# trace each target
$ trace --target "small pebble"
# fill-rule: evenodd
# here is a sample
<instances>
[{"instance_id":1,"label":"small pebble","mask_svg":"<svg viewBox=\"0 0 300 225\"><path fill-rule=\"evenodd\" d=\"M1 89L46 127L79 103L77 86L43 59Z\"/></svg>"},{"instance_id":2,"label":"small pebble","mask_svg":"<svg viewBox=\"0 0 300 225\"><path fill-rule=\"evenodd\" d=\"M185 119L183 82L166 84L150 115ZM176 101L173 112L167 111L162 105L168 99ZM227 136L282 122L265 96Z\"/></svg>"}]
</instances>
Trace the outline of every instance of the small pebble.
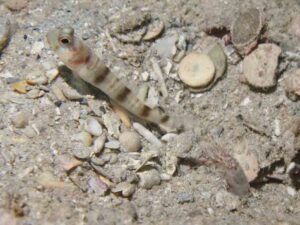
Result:
<instances>
[{"instance_id":1,"label":"small pebble","mask_svg":"<svg viewBox=\"0 0 300 225\"><path fill-rule=\"evenodd\" d=\"M99 137L102 133L102 127L98 121L94 118L88 118L85 123L84 127L86 131L90 133L91 135Z\"/></svg>"},{"instance_id":2,"label":"small pebble","mask_svg":"<svg viewBox=\"0 0 300 225\"><path fill-rule=\"evenodd\" d=\"M239 78L243 81L254 87L263 89L268 88L275 86L277 82L276 79L276 71L278 60L278 58L281 53L281 49L277 45L273 44L260 44L257 49L253 51L250 55L246 56L243 62L243 70L244 74Z\"/></svg>"},{"instance_id":3,"label":"small pebble","mask_svg":"<svg viewBox=\"0 0 300 225\"><path fill-rule=\"evenodd\" d=\"M25 126L27 127L23 130L24 136L25 134L28 138L32 138L36 136L37 134L35 130L30 126Z\"/></svg>"},{"instance_id":4,"label":"small pebble","mask_svg":"<svg viewBox=\"0 0 300 225\"><path fill-rule=\"evenodd\" d=\"M102 196L106 194L109 188L108 187L102 180L101 182L101 179L95 176L91 177L88 181L88 185L91 191L95 192L96 193L101 195Z\"/></svg>"},{"instance_id":5,"label":"small pebble","mask_svg":"<svg viewBox=\"0 0 300 225\"><path fill-rule=\"evenodd\" d=\"M143 38L144 41L148 41L152 40L156 38L161 34L164 29L164 23L161 21L157 21L156 23L155 21L153 25L150 25L150 29L149 27L148 30Z\"/></svg>"},{"instance_id":6,"label":"small pebble","mask_svg":"<svg viewBox=\"0 0 300 225\"><path fill-rule=\"evenodd\" d=\"M121 193L123 197L130 197L135 191L136 187L137 186L128 182L120 182L122 183L118 183L112 190L113 193Z\"/></svg>"},{"instance_id":7,"label":"small pebble","mask_svg":"<svg viewBox=\"0 0 300 225\"><path fill-rule=\"evenodd\" d=\"M102 166L108 161L102 158L96 157L98 156L93 155L91 159L92 164L99 166Z\"/></svg>"},{"instance_id":8,"label":"small pebble","mask_svg":"<svg viewBox=\"0 0 300 225\"><path fill-rule=\"evenodd\" d=\"M110 141L106 143L105 144L105 148L114 149L119 149L120 147L120 142L115 140L111 141Z\"/></svg>"},{"instance_id":9,"label":"small pebble","mask_svg":"<svg viewBox=\"0 0 300 225\"><path fill-rule=\"evenodd\" d=\"M215 197L216 205L219 207L223 208L228 211L232 211L237 209L240 206L241 202L239 199L239 197L224 190L222 190L218 192Z\"/></svg>"},{"instance_id":10,"label":"small pebble","mask_svg":"<svg viewBox=\"0 0 300 225\"><path fill-rule=\"evenodd\" d=\"M137 173L139 177L140 181L139 182L140 187L146 189L151 189L153 186L158 185L159 185L161 181L159 172L157 170L153 169L149 170Z\"/></svg>"},{"instance_id":11,"label":"small pebble","mask_svg":"<svg viewBox=\"0 0 300 225\"><path fill-rule=\"evenodd\" d=\"M180 63L178 72L181 79L184 83L191 87L204 87L208 85L213 79L215 75L215 67L212 61L208 56L204 54L195 53L191 53L184 58L183 58L181 62Z\"/></svg>"},{"instance_id":12,"label":"small pebble","mask_svg":"<svg viewBox=\"0 0 300 225\"><path fill-rule=\"evenodd\" d=\"M73 155L78 159L82 160L86 160L90 158L91 153L88 149L77 147L79 148L74 147L72 150Z\"/></svg>"},{"instance_id":13,"label":"small pebble","mask_svg":"<svg viewBox=\"0 0 300 225\"><path fill-rule=\"evenodd\" d=\"M143 80L144 81L148 81L150 77L150 74L149 73L145 71L145 72L142 73L141 76Z\"/></svg>"},{"instance_id":14,"label":"small pebble","mask_svg":"<svg viewBox=\"0 0 300 225\"><path fill-rule=\"evenodd\" d=\"M288 186L287 188L287 192L290 196L294 197L295 196L297 192L296 191L293 187Z\"/></svg>"},{"instance_id":15,"label":"small pebble","mask_svg":"<svg viewBox=\"0 0 300 225\"><path fill-rule=\"evenodd\" d=\"M19 11L25 8L25 6L26 8L28 4L28 0L9 0L5 2L5 5L9 10L14 11Z\"/></svg>"},{"instance_id":16,"label":"small pebble","mask_svg":"<svg viewBox=\"0 0 300 225\"><path fill-rule=\"evenodd\" d=\"M23 112L20 112L18 113L12 117L11 121L13 125L17 128L23 128L27 126L29 121L28 116L27 114Z\"/></svg>"},{"instance_id":17,"label":"small pebble","mask_svg":"<svg viewBox=\"0 0 300 225\"><path fill-rule=\"evenodd\" d=\"M83 131L83 132L76 134L72 137L73 140L80 141L86 146L88 147L92 145L93 141L92 136L87 132Z\"/></svg>"},{"instance_id":18,"label":"small pebble","mask_svg":"<svg viewBox=\"0 0 300 225\"><path fill-rule=\"evenodd\" d=\"M63 93L60 87L58 86L60 85L55 84L51 86L52 90L52 91L55 96L58 100L62 102L67 100L66 99L66 98Z\"/></svg>"},{"instance_id":19,"label":"small pebble","mask_svg":"<svg viewBox=\"0 0 300 225\"><path fill-rule=\"evenodd\" d=\"M183 193L178 194L177 198L177 202L181 204L185 203L194 202L194 198L193 195L189 194L185 192L181 192Z\"/></svg>"},{"instance_id":20,"label":"small pebble","mask_svg":"<svg viewBox=\"0 0 300 225\"><path fill-rule=\"evenodd\" d=\"M63 93L65 97L69 100L75 101L77 100L81 100L83 98L81 94L79 94L76 90L72 88L68 85L66 83L62 83L61 86L62 93Z\"/></svg>"},{"instance_id":21,"label":"small pebble","mask_svg":"<svg viewBox=\"0 0 300 225\"><path fill-rule=\"evenodd\" d=\"M27 92L26 88L28 85L26 81L20 81L15 83L14 83L10 85L11 89L16 92L22 94L26 94Z\"/></svg>"},{"instance_id":22,"label":"small pebble","mask_svg":"<svg viewBox=\"0 0 300 225\"><path fill-rule=\"evenodd\" d=\"M119 139L121 146L123 146L125 150L129 151L130 152L136 152L140 150L142 146L141 147L141 143L140 136L135 132L130 131L126 131L122 133L121 132Z\"/></svg>"},{"instance_id":23,"label":"small pebble","mask_svg":"<svg viewBox=\"0 0 300 225\"><path fill-rule=\"evenodd\" d=\"M294 69L285 73L285 90L288 98L294 101L298 100L300 96L300 69Z\"/></svg>"},{"instance_id":24,"label":"small pebble","mask_svg":"<svg viewBox=\"0 0 300 225\"><path fill-rule=\"evenodd\" d=\"M103 150L105 143L106 139L106 135L102 135L100 136L95 139L93 149L96 154L98 154Z\"/></svg>"},{"instance_id":25,"label":"small pebble","mask_svg":"<svg viewBox=\"0 0 300 225\"><path fill-rule=\"evenodd\" d=\"M32 99L36 99L43 96L45 93L44 91L40 91L39 89L33 89L31 90L26 94L28 98Z\"/></svg>"}]
</instances>

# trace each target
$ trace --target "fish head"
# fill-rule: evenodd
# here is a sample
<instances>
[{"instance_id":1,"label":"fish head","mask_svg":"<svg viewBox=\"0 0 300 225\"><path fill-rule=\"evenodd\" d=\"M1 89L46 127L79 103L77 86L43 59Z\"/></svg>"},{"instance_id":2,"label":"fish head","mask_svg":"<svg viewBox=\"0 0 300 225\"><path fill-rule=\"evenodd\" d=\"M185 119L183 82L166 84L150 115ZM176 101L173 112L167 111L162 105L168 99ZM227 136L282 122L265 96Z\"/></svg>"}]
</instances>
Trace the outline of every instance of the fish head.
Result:
<instances>
[{"instance_id":1,"label":"fish head","mask_svg":"<svg viewBox=\"0 0 300 225\"><path fill-rule=\"evenodd\" d=\"M59 57L64 63L68 65L69 60L74 57L77 53L78 49L78 41L74 35L74 29L70 27L65 27L63 28L59 28L51 30L46 35L48 43L51 48Z\"/></svg>"}]
</instances>

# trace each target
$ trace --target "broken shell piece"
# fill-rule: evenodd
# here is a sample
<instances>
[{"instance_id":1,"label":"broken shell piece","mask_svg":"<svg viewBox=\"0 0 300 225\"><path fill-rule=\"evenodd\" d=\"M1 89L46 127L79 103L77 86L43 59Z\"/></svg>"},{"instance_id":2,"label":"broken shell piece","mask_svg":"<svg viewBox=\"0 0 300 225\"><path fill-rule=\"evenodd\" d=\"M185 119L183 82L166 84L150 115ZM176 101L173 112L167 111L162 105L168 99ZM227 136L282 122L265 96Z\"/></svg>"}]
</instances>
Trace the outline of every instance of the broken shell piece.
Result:
<instances>
[{"instance_id":1,"label":"broken shell piece","mask_svg":"<svg viewBox=\"0 0 300 225\"><path fill-rule=\"evenodd\" d=\"M34 89L30 90L27 94L27 97L31 99L36 99L43 96L45 93L45 92L38 89Z\"/></svg>"},{"instance_id":2,"label":"broken shell piece","mask_svg":"<svg viewBox=\"0 0 300 225\"><path fill-rule=\"evenodd\" d=\"M9 41L11 34L11 24L9 20L5 18L1 18L0 21L0 52L5 48Z\"/></svg>"},{"instance_id":3,"label":"broken shell piece","mask_svg":"<svg viewBox=\"0 0 300 225\"><path fill-rule=\"evenodd\" d=\"M198 87L205 87L211 83L214 77L215 73L215 67L212 61L208 56L204 54L194 53L190 53L180 62L178 71L180 79L186 84L191 87L197 88Z\"/></svg>"},{"instance_id":4,"label":"broken shell piece","mask_svg":"<svg viewBox=\"0 0 300 225\"><path fill-rule=\"evenodd\" d=\"M153 186L158 185L159 185L161 180L160 179L160 175L158 171L154 169L153 169L137 173L139 177L140 181L139 182L140 187L146 189L151 189Z\"/></svg>"},{"instance_id":5,"label":"broken shell piece","mask_svg":"<svg viewBox=\"0 0 300 225\"><path fill-rule=\"evenodd\" d=\"M113 188L110 190L114 193L121 193L123 197L130 197L135 191L136 187L137 186L128 182L122 182L115 185L117 186Z\"/></svg>"},{"instance_id":6,"label":"broken shell piece","mask_svg":"<svg viewBox=\"0 0 300 225\"><path fill-rule=\"evenodd\" d=\"M66 83L62 83L61 86L61 90L65 97L69 100L80 100L82 99L82 95L79 94L76 90L72 88L68 85Z\"/></svg>"},{"instance_id":7,"label":"broken shell piece","mask_svg":"<svg viewBox=\"0 0 300 225\"><path fill-rule=\"evenodd\" d=\"M286 76L285 85L285 90L288 98L294 101L298 100L300 96L300 69L296 69L294 70L288 71L285 76Z\"/></svg>"},{"instance_id":8,"label":"broken shell piece","mask_svg":"<svg viewBox=\"0 0 300 225\"><path fill-rule=\"evenodd\" d=\"M28 85L26 81L21 81L19 82L13 83L11 86L11 88L12 90L21 94L26 94L27 92L26 88Z\"/></svg>"},{"instance_id":9,"label":"broken shell piece","mask_svg":"<svg viewBox=\"0 0 300 225\"><path fill-rule=\"evenodd\" d=\"M233 23L231 29L232 42L234 45L239 51L242 55L249 53L251 47L255 46L256 42L256 41L259 37L263 24L261 14L259 10L255 8L250 8L252 9L249 9L245 12L240 14Z\"/></svg>"},{"instance_id":10,"label":"broken shell piece","mask_svg":"<svg viewBox=\"0 0 300 225\"><path fill-rule=\"evenodd\" d=\"M46 76L42 75L33 79L27 80L26 81L27 83L31 85L44 85L48 83L48 78Z\"/></svg>"},{"instance_id":11,"label":"broken shell piece","mask_svg":"<svg viewBox=\"0 0 300 225\"><path fill-rule=\"evenodd\" d=\"M148 41L152 40L156 38L161 34L164 29L164 23L161 21L158 21L154 22L154 24L149 26L148 30L143 38L144 41Z\"/></svg>"},{"instance_id":12,"label":"broken shell piece","mask_svg":"<svg viewBox=\"0 0 300 225\"><path fill-rule=\"evenodd\" d=\"M278 58L281 53L281 49L277 46L273 44L260 44L258 48L249 55L244 58L243 65L243 70L244 74L243 75L245 79L246 83L254 87L262 89L266 89L275 86L277 82L276 79L276 74L275 74L277 66Z\"/></svg>"},{"instance_id":13,"label":"broken shell piece","mask_svg":"<svg viewBox=\"0 0 300 225\"><path fill-rule=\"evenodd\" d=\"M227 61L226 56L221 45L216 43L208 53L208 55L212 61L215 67L215 75L213 80L208 86L200 88L191 88L189 89L193 92L202 92L210 90L216 82L218 80L222 77L225 72L227 65Z\"/></svg>"},{"instance_id":14,"label":"broken shell piece","mask_svg":"<svg viewBox=\"0 0 300 225\"><path fill-rule=\"evenodd\" d=\"M98 121L94 118L88 118L85 123L84 126L85 130L91 134L91 135L99 137L102 133L102 127Z\"/></svg>"}]
</instances>

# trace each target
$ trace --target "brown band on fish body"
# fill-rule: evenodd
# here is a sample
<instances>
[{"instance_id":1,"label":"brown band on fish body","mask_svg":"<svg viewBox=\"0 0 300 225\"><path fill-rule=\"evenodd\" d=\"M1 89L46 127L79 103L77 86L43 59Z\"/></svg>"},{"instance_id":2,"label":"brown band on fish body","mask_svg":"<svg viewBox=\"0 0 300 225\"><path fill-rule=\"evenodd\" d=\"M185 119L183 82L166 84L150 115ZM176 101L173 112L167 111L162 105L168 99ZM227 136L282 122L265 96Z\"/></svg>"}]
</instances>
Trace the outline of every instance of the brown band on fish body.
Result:
<instances>
[{"instance_id":1,"label":"brown band on fish body","mask_svg":"<svg viewBox=\"0 0 300 225\"><path fill-rule=\"evenodd\" d=\"M126 99L128 95L131 91L129 88L125 87L124 86L123 90L121 90L118 94L116 98L117 100L122 102Z\"/></svg>"},{"instance_id":2,"label":"brown band on fish body","mask_svg":"<svg viewBox=\"0 0 300 225\"><path fill-rule=\"evenodd\" d=\"M81 55L77 55L79 56L72 58L68 61L70 65L71 64L72 65L76 65L76 66L81 64L85 64L87 60L88 57L82 57Z\"/></svg>"},{"instance_id":3,"label":"brown band on fish body","mask_svg":"<svg viewBox=\"0 0 300 225\"><path fill-rule=\"evenodd\" d=\"M109 68L105 67L107 66L103 66L98 68L94 78L94 81L93 81L96 85L103 82L109 74L110 72Z\"/></svg>"},{"instance_id":4,"label":"brown band on fish body","mask_svg":"<svg viewBox=\"0 0 300 225\"><path fill-rule=\"evenodd\" d=\"M153 110L149 107L145 105L144 104L140 112L140 116L144 117L148 117L150 113L151 110Z\"/></svg>"}]
</instances>

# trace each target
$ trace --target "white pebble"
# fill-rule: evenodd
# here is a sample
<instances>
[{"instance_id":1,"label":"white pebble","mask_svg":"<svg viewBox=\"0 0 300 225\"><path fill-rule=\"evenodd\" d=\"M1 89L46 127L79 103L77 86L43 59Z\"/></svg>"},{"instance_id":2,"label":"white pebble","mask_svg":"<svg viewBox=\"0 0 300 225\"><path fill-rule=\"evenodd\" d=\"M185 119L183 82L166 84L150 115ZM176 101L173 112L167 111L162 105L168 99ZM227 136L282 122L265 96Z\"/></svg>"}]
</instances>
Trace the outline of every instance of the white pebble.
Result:
<instances>
[{"instance_id":1,"label":"white pebble","mask_svg":"<svg viewBox=\"0 0 300 225\"><path fill-rule=\"evenodd\" d=\"M294 197L296 194L296 190L293 188L289 186L287 188L287 192L290 196Z\"/></svg>"},{"instance_id":2,"label":"white pebble","mask_svg":"<svg viewBox=\"0 0 300 225\"><path fill-rule=\"evenodd\" d=\"M281 132L280 127L280 121L277 119L275 119L274 122L274 133L277 137L280 136Z\"/></svg>"},{"instance_id":3,"label":"white pebble","mask_svg":"<svg viewBox=\"0 0 300 225\"><path fill-rule=\"evenodd\" d=\"M102 126L100 124L95 118L88 118L86 121L85 125L84 126L85 130L91 134L91 135L95 136L99 136L101 135L103 130L102 131Z\"/></svg>"}]
</instances>

